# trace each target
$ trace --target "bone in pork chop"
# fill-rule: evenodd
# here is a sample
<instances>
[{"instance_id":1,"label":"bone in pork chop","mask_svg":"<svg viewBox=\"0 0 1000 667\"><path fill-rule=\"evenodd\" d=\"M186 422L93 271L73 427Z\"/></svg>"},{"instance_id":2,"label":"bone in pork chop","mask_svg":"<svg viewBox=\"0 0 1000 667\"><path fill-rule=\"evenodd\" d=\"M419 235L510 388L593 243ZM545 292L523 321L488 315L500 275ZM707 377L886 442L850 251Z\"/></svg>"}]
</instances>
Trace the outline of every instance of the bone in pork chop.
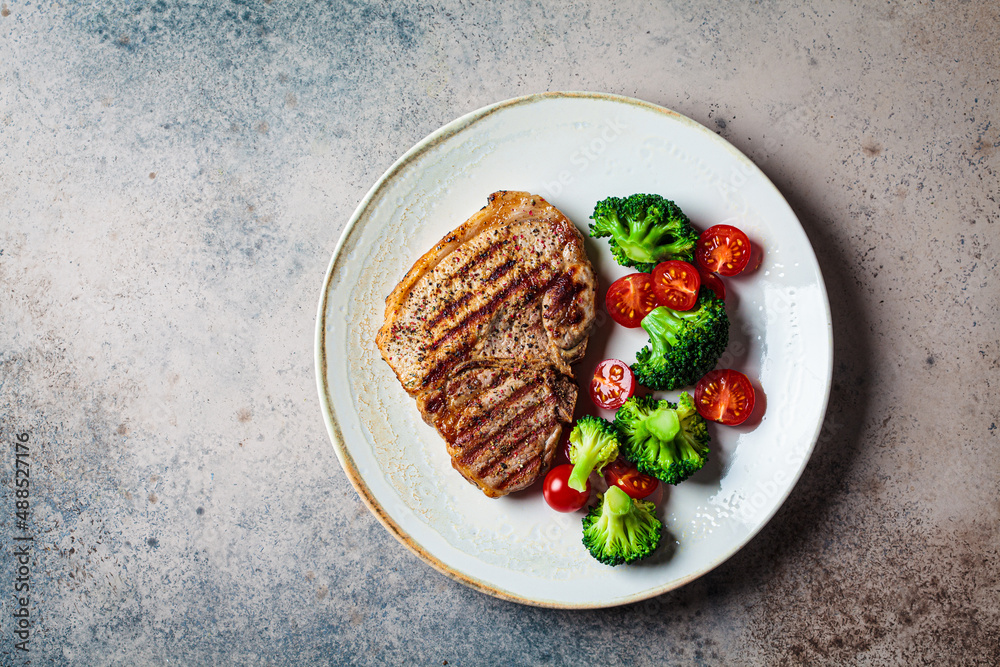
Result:
<instances>
[{"instance_id":1,"label":"bone in pork chop","mask_svg":"<svg viewBox=\"0 0 1000 667\"><path fill-rule=\"evenodd\" d=\"M376 340L383 356L409 394L415 398L423 418L445 438L454 467L491 498L528 487L549 468L564 425L571 423L577 392L570 365L583 357L594 316L595 277L579 231L562 213L539 196L523 192L502 191L490 195L486 206L421 257L388 297L385 320Z\"/></svg>"}]
</instances>

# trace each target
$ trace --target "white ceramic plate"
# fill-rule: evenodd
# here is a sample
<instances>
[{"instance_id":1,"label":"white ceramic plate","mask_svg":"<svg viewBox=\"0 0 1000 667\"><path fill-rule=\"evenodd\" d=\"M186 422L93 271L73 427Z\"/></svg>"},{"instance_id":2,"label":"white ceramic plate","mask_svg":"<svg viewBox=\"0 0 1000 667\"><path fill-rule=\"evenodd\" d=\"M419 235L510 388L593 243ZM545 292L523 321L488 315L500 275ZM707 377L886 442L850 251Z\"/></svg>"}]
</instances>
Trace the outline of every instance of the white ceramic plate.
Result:
<instances>
[{"instance_id":1,"label":"white ceramic plate","mask_svg":"<svg viewBox=\"0 0 1000 667\"><path fill-rule=\"evenodd\" d=\"M394 535L436 569L482 591L519 602L552 607L603 607L641 600L683 585L716 567L747 543L779 508L803 470L820 430L829 393L832 365L832 326L824 284L808 239L787 203L762 172L725 140L683 116L648 103L601 93L550 93L509 100L463 116L430 135L401 157L375 184L352 216L334 252L319 305L316 354L319 392L328 429L341 464L363 500ZM730 347L718 366L740 369L755 381L765 416L736 429L712 424L712 457L706 468L662 497L657 505L669 533L658 554L637 565L611 568L594 561L581 544L581 514L562 515L548 509L538 488L500 499L489 499L452 469L443 440L421 420L416 407L381 358L374 342L384 314L384 299L417 258L486 203L487 195L501 189L530 191L545 197L585 231L596 200L639 192L659 193L677 202L699 228L727 222L742 228L763 251L761 266L752 273L727 280L727 308L732 321ZM599 314L602 325L592 337L587 357L576 369L578 378L589 379L598 360L611 356L631 361L646 339L642 331L622 329ZM587 239L587 248L603 287L629 271L615 264L604 240ZM593 408L584 389L577 412Z\"/></svg>"}]
</instances>

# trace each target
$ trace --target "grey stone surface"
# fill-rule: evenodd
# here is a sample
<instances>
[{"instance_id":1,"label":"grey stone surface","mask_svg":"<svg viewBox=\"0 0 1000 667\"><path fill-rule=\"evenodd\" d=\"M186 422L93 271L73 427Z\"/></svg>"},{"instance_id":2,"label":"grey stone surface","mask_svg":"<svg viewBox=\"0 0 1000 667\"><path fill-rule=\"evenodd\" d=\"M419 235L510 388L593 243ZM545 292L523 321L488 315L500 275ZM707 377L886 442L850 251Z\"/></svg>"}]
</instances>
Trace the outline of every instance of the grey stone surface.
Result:
<instances>
[{"instance_id":1,"label":"grey stone surface","mask_svg":"<svg viewBox=\"0 0 1000 667\"><path fill-rule=\"evenodd\" d=\"M998 285L1000 8L992 2L816 3L440 2L174 2L37 3L8 0L0 9L0 359L2 663L25 664L12 632L17 525L14 513L15 436L29 432L33 545L30 658L33 665L653 664L1000 664L1000 515ZM502 99L544 90L598 90L634 96L675 109L720 133L760 165L792 203L817 251L832 300L836 351L833 393L820 443L793 495L764 531L728 563L680 590L626 608L572 613L525 607L483 596L433 571L393 539L364 507L337 464L320 415L312 357L315 310L325 269L345 220L374 180L415 141L462 113Z\"/></svg>"}]
</instances>

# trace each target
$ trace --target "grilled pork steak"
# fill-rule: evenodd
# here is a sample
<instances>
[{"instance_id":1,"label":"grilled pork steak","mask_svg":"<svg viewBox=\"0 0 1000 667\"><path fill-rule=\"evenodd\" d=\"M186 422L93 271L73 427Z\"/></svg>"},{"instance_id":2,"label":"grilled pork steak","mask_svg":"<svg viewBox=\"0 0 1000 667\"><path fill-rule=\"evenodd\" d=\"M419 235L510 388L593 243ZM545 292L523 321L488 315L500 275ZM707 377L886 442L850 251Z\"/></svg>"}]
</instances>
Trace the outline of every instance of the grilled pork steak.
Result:
<instances>
[{"instance_id":1,"label":"grilled pork steak","mask_svg":"<svg viewBox=\"0 0 1000 667\"><path fill-rule=\"evenodd\" d=\"M511 359L486 358L473 360L460 365L449 377L442 393L444 405L436 414L435 424L446 440L453 467L476 484L489 496L496 497L527 486L548 468L559 442L563 424L571 422L578 389L571 378L559 372L548 362L522 362Z\"/></svg>"},{"instance_id":2,"label":"grilled pork steak","mask_svg":"<svg viewBox=\"0 0 1000 667\"><path fill-rule=\"evenodd\" d=\"M528 486L548 469L564 425L571 422L577 393L570 365L583 357L594 316L595 276L584 249L582 235L565 216L539 196L523 192L500 191L489 196L488 204L418 260L387 299L385 322L376 339L383 356L409 394L416 399L422 416L446 439L453 466L487 495L495 498Z\"/></svg>"}]
</instances>

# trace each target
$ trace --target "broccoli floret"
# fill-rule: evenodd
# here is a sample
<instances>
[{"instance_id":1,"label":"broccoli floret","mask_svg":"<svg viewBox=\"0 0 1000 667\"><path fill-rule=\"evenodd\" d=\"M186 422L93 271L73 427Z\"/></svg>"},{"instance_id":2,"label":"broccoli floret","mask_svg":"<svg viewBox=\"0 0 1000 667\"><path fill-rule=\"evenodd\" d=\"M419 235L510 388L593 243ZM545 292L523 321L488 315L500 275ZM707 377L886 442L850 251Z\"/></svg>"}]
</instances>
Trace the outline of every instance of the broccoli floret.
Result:
<instances>
[{"instance_id":1,"label":"broccoli floret","mask_svg":"<svg viewBox=\"0 0 1000 667\"><path fill-rule=\"evenodd\" d=\"M583 543L595 559L610 566L634 562L651 554L659 545L663 526L653 513L654 505L650 502L632 499L617 486L610 486L599 505L593 507L583 519Z\"/></svg>"},{"instance_id":2,"label":"broccoli floret","mask_svg":"<svg viewBox=\"0 0 1000 667\"><path fill-rule=\"evenodd\" d=\"M694 384L706 373L714 367L728 344L729 334L729 322L723 301L707 288L702 288L696 306L688 311L675 311L662 306L654 309L642 319L641 326L649 335L650 343L637 353L635 362L631 367L639 383L653 390L671 390Z\"/></svg>"},{"instance_id":3,"label":"broccoli floret","mask_svg":"<svg viewBox=\"0 0 1000 667\"><path fill-rule=\"evenodd\" d=\"M620 265L635 267L638 271L649 272L660 262L671 260L693 261L693 253L699 234L692 226L688 218L674 202L654 194L635 194L624 198L610 197L596 204L590 227L590 235L595 238L610 237L609 243L613 256Z\"/></svg>"},{"instance_id":4,"label":"broccoli floret","mask_svg":"<svg viewBox=\"0 0 1000 667\"><path fill-rule=\"evenodd\" d=\"M586 415L578 419L570 435L570 462L575 464L567 482L570 487L580 492L585 491L589 475L595 470L599 472L618 456L619 444L617 430L611 422L595 416Z\"/></svg>"},{"instance_id":5,"label":"broccoli floret","mask_svg":"<svg viewBox=\"0 0 1000 667\"><path fill-rule=\"evenodd\" d=\"M692 396L686 392L679 395L677 404L650 396L632 397L616 412L615 425L621 435L621 443L626 455L639 471L653 476L667 483L677 484L702 468L708 459L710 438L705 420L697 413Z\"/></svg>"}]
</instances>

